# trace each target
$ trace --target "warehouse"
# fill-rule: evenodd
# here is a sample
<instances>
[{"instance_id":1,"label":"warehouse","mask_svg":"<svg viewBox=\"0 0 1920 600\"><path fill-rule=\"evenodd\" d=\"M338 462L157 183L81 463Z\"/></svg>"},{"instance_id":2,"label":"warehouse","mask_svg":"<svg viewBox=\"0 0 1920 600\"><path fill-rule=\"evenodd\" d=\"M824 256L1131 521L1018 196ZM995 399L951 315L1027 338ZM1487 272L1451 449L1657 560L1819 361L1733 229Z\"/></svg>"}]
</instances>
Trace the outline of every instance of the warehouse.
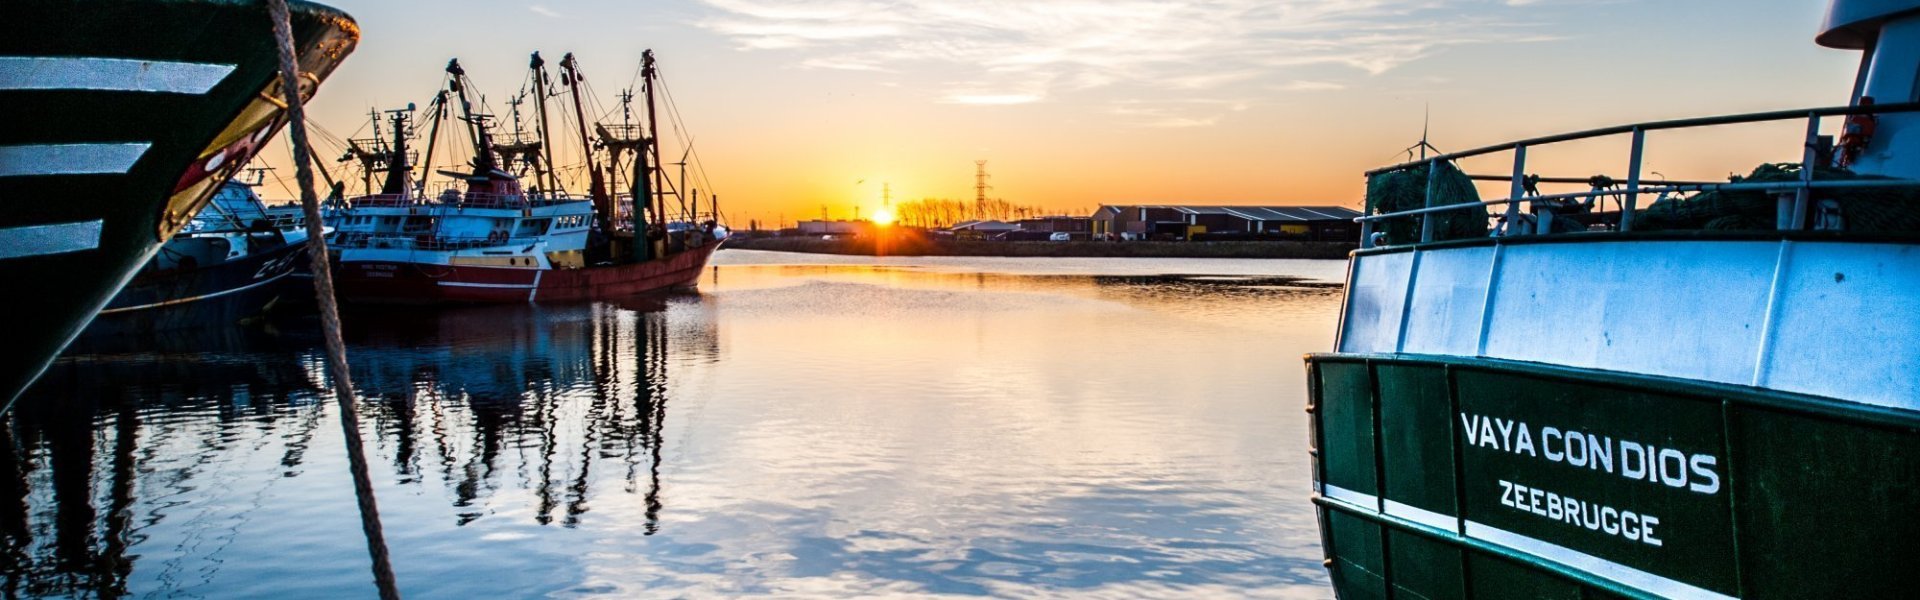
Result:
<instances>
[{"instance_id":1,"label":"warehouse","mask_svg":"<svg viewBox=\"0 0 1920 600\"><path fill-rule=\"evenodd\" d=\"M1352 220L1362 215L1351 208L1332 206L1145 205L1103 205L1092 214L1093 232L1097 238L1123 239L1188 238L1194 235L1238 233L1256 237L1313 241L1357 241L1359 228Z\"/></svg>"}]
</instances>

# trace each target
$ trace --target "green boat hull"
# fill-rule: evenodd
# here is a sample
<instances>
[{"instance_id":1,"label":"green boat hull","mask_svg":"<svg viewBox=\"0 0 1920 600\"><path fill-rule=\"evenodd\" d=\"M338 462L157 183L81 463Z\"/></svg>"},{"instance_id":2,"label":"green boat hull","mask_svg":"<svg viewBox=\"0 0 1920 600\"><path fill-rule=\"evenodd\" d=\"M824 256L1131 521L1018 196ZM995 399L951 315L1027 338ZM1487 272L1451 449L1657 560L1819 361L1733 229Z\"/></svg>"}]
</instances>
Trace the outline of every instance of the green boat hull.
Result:
<instances>
[{"instance_id":1,"label":"green boat hull","mask_svg":"<svg viewBox=\"0 0 1920 600\"><path fill-rule=\"evenodd\" d=\"M0 37L0 94L10 115L0 133L0 195L10 203L0 215L0 279L9 283L0 329L8 332L9 358L0 369L0 401L11 402L88 323L116 292L285 122L283 102L278 99L277 51L264 2L229 0L27 1L7 4L6 35ZM329 7L293 2L293 30L306 94L310 94L354 47L360 33L351 18Z\"/></svg>"},{"instance_id":2,"label":"green boat hull","mask_svg":"<svg viewBox=\"0 0 1920 600\"><path fill-rule=\"evenodd\" d=\"M1333 583L1341 598L1545 598L1678 597L1719 598L1912 598L1912 568L1920 565L1920 490L1920 413L1745 387L1490 359L1421 355L1322 354L1309 356L1317 504Z\"/></svg>"}]
</instances>

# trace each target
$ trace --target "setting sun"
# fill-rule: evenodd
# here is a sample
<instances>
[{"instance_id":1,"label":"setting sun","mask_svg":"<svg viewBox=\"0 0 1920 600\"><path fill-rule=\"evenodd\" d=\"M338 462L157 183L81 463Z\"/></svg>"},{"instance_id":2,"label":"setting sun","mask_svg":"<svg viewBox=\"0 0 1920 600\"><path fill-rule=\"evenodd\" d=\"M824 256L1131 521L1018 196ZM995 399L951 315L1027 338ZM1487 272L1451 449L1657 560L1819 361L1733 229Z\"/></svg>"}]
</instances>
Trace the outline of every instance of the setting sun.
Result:
<instances>
[{"instance_id":1,"label":"setting sun","mask_svg":"<svg viewBox=\"0 0 1920 600\"><path fill-rule=\"evenodd\" d=\"M881 208L873 213L871 218L872 222L878 225L891 225L895 220L895 216L890 208Z\"/></svg>"}]
</instances>

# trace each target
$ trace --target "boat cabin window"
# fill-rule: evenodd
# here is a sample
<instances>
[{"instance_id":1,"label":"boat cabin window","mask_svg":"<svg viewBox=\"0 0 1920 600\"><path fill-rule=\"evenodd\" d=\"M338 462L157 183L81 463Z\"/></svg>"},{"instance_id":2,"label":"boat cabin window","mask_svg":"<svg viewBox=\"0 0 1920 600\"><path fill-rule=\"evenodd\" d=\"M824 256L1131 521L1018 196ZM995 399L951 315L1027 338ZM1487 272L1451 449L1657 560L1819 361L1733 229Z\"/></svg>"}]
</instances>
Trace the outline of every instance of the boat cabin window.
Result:
<instances>
[{"instance_id":1,"label":"boat cabin window","mask_svg":"<svg viewBox=\"0 0 1920 600\"><path fill-rule=\"evenodd\" d=\"M519 228L515 233L515 237L534 236L542 235L546 233L551 224L552 219L548 218L541 218L537 219L526 219L521 221Z\"/></svg>"},{"instance_id":2,"label":"boat cabin window","mask_svg":"<svg viewBox=\"0 0 1920 600\"><path fill-rule=\"evenodd\" d=\"M408 217L403 227L403 232L408 233L424 233L432 230L435 222L435 217L417 216L415 217Z\"/></svg>"}]
</instances>

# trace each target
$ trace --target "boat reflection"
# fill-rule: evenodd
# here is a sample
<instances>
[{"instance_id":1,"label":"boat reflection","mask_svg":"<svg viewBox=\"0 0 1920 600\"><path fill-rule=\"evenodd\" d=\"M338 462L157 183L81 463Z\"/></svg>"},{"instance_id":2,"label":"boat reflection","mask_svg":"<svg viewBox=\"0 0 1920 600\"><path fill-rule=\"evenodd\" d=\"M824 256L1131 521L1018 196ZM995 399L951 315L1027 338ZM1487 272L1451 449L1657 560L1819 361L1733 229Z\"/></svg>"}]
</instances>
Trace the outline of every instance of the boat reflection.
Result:
<instances>
[{"instance_id":1,"label":"boat reflection","mask_svg":"<svg viewBox=\"0 0 1920 600\"><path fill-rule=\"evenodd\" d=\"M308 322L273 331L233 329L84 347L62 358L0 423L0 593L8 597L90 595L114 598L135 590L191 588L179 570L212 582L211 569L245 569L222 556L244 555L275 536L242 532L238 525L317 488L336 488L345 475L326 389L322 349ZM714 361L720 353L714 323L694 295L613 304L481 307L431 312L348 314L346 335L370 453L381 494L444 495L454 525L529 515L538 526L578 527L601 499L627 493L641 502L608 502L609 519L642 518L646 534L657 533L664 504L660 474L669 393L668 360ZM169 547L140 546L145 539L178 539L180 530L211 539ZM354 511L350 499L315 511L345 517Z\"/></svg>"},{"instance_id":2,"label":"boat reflection","mask_svg":"<svg viewBox=\"0 0 1920 600\"><path fill-rule=\"evenodd\" d=\"M497 306L417 314L386 312L355 320L347 330L355 383L382 442L390 443L393 468L403 483L437 483L450 489L461 525L482 517L501 486L503 473L527 474L521 485L534 493L536 522L574 527L588 510L595 468L622 472L626 491L645 494L649 532L658 527L661 434L667 410L667 357L708 358L719 355L712 324L669 332L665 301L654 299L619 305ZM518 460L526 450L534 450L527 463L503 465L502 460Z\"/></svg>"}]
</instances>

